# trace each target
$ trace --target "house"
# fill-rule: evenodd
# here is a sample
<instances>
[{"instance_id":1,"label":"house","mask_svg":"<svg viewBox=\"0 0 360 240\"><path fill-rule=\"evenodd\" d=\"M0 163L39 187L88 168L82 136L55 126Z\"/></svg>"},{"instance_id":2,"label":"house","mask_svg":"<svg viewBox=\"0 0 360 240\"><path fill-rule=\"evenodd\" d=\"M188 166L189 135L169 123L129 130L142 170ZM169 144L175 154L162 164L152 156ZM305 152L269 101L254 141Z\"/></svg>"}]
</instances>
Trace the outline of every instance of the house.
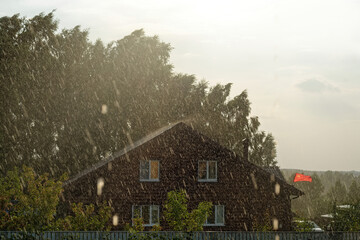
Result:
<instances>
[{"instance_id":1,"label":"house","mask_svg":"<svg viewBox=\"0 0 360 240\"><path fill-rule=\"evenodd\" d=\"M233 152L195 130L190 126L181 122L173 125L166 126L130 145L94 166L78 174L64 184L64 202L82 202L87 204L105 201L109 201L114 210L113 214L118 216L118 224L112 229L122 229L126 223L131 223L133 217L140 216L144 218L145 226L160 224L165 230L169 228L162 216L162 207L167 197L167 193L175 189L185 189L189 196L189 208L195 208L199 202L208 201L213 202L213 217L208 219L203 230L230 231L252 230L268 221L277 223L279 230L290 230L292 218L291 207L291 198L301 196L303 193L274 174L259 167L250 162L245 158L241 158ZM244 146L244 156L247 156L248 146Z\"/></svg>"}]
</instances>

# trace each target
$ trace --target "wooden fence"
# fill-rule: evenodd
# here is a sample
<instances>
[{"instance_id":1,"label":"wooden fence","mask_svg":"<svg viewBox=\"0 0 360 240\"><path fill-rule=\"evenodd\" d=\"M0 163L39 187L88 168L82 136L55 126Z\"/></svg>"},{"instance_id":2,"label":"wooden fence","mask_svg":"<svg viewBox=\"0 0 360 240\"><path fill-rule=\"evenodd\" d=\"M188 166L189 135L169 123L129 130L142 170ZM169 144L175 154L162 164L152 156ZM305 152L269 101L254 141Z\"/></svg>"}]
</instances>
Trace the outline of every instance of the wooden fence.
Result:
<instances>
[{"instance_id":1,"label":"wooden fence","mask_svg":"<svg viewBox=\"0 0 360 240\"><path fill-rule=\"evenodd\" d=\"M7 231L0 231L0 236L1 240L6 239L12 239L16 240L20 239L39 240L113 240L179 240L183 239L190 240L360 240L360 232L299 232L195 232L191 233L175 232L168 232L164 231L158 232L142 232L134 234L132 233L121 231L112 232L74 231L56 231L36 233Z\"/></svg>"}]
</instances>

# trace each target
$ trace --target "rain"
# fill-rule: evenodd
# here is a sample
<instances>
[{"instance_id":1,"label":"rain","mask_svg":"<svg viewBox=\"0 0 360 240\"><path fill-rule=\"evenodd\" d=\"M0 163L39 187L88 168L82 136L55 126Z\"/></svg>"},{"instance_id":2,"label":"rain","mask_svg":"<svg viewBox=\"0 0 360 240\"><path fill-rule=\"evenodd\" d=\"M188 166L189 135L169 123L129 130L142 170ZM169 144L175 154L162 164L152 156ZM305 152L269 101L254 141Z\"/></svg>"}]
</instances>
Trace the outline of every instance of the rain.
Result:
<instances>
[{"instance_id":1,"label":"rain","mask_svg":"<svg viewBox=\"0 0 360 240\"><path fill-rule=\"evenodd\" d=\"M224 74L219 78L204 79L196 73L205 67L196 62L196 55L185 54L191 67L186 69L183 61L179 59L176 39L171 40L170 33L138 27L112 40L100 35L94 39L92 31L99 31L77 23L70 27L62 27L62 10L40 11L31 15L4 13L0 18L1 139L0 188L0 237L17 239L18 234L48 234L59 231L69 234L79 231L86 236L87 232L114 233L115 239L128 239L118 236L133 236L140 239L139 233L157 233L171 239L173 233L188 239L236 239L240 237L263 236L267 239L314 238L315 235L300 235L318 233L326 239L332 239L337 234L347 240L358 239L360 230L360 171L354 148L350 149L351 144L339 143L337 155L345 156L337 161L346 168L330 168L327 162L328 151L337 151L329 146L320 154L318 149L324 149L321 139L330 138L347 122L358 122L358 104L348 106L355 113L345 113L328 121L340 122L333 132L321 137L323 129L312 129L312 134L304 140L303 127L298 121L302 116L302 109L296 112L278 111L275 103L270 111L264 97L259 95L253 84L258 87L280 83L276 77L271 84L254 79L252 83L234 79L225 71L233 69L232 63L225 69L219 55L219 68ZM297 79L289 91L294 97L280 103L286 108L293 103L295 98L303 94L314 101L314 106L327 106L316 103L315 92L322 98L338 94L358 94L358 88L342 87L341 83L332 85L330 79ZM209 42L194 38L194 45L180 47L196 48L197 40L205 45ZM281 121L273 126L273 114L279 114ZM309 151L313 151L314 159L305 159ZM341 155L344 144L349 150L347 155ZM206 68L210 75L214 73L216 66ZM278 64L277 55L269 65ZM316 138L320 146L310 145ZM235 38L227 41L233 47ZM215 42L222 43L220 36ZM294 128L288 132L288 125ZM219 50L213 49L214 56Z\"/></svg>"}]
</instances>

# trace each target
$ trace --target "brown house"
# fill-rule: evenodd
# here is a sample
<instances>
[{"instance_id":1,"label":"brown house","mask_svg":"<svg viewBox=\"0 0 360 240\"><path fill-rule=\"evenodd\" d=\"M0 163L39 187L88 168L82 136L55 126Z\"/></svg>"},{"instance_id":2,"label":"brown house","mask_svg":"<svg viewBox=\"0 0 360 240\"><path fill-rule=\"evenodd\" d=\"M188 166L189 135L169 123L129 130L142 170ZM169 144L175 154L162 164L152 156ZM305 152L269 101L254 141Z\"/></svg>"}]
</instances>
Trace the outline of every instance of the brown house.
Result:
<instances>
[{"instance_id":1,"label":"brown house","mask_svg":"<svg viewBox=\"0 0 360 240\"><path fill-rule=\"evenodd\" d=\"M142 216L147 227L158 223L166 230L168 226L162 217L162 207L169 191L176 189L185 189L189 196L189 208L195 208L200 201L210 201L214 205L212 217L207 220L204 230L231 231L252 230L268 221L278 225L279 230L291 230L291 199L303 195L301 191L288 184L272 169L265 170L240 157L211 139L203 135L184 123L177 123L160 129L129 146L105 160L79 174L65 183L64 199L68 202L83 202L87 204L96 202L109 201L114 210L113 214L118 216L119 225L113 229L122 229L126 223L131 223L133 217ZM244 147L245 157L248 147Z\"/></svg>"}]
</instances>

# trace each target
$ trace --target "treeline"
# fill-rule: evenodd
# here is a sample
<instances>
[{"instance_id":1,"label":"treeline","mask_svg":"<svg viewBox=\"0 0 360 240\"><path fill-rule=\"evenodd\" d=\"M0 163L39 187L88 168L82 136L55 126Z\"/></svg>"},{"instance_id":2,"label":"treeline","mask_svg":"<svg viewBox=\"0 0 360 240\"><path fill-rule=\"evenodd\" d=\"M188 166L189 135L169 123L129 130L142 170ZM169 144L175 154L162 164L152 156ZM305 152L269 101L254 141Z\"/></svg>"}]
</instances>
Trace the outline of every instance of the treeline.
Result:
<instances>
[{"instance_id":1,"label":"treeline","mask_svg":"<svg viewBox=\"0 0 360 240\"><path fill-rule=\"evenodd\" d=\"M38 15L30 19L17 15L0 18L0 91L1 99L0 156L1 160L0 167L3 176L8 169L26 164L40 173L49 172L56 177L67 171L71 175L88 166L93 164L154 130L176 121L184 121L200 131L241 155L242 141L245 137L250 139L250 158L254 163L264 166L275 165L276 150L273 136L259 130L260 123L257 117L251 117L250 103L246 90L233 98L229 97L232 84L210 86L206 82L196 80L195 76L174 72L169 60L171 48L170 44L160 41L157 36L146 36L143 30L137 30L120 40L105 44L100 40L91 43L88 38L88 32L77 26L72 29L58 30L58 25L53 13Z\"/></svg>"},{"instance_id":2,"label":"treeline","mask_svg":"<svg viewBox=\"0 0 360 240\"><path fill-rule=\"evenodd\" d=\"M328 171L324 172L308 171L301 171L290 169L287 170L282 170L284 176L288 182L304 192L305 195L293 200L292 203L292 210L296 216L305 219L310 219L316 222L321 227L325 228L334 220L330 218L322 217L322 215L328 215L343 209L347 210L348 206L338 208L343 205L350 205L359 206L360 202L360 175L346 172L336 172ZM303 173L312 177L312 182L298 182L294 183L293 180L296 172ZM359 218L356 224L360 224ZM357 212L357 217L360 215Z\"/></svg>"}]
</instances>

